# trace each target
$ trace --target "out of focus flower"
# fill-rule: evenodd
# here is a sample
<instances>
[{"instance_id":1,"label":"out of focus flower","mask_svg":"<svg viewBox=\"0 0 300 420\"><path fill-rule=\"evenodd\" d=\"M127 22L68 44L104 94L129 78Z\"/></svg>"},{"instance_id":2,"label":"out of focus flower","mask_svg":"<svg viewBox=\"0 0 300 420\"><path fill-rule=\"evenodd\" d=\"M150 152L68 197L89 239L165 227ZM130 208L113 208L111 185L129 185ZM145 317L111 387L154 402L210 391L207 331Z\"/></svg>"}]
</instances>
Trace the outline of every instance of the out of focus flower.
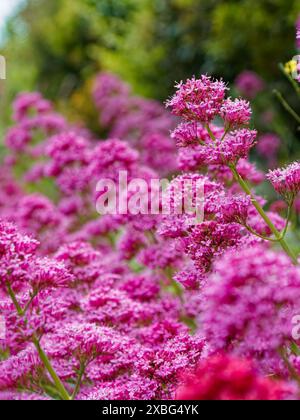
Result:
<instances>
[{"instance_id":1,"label":"out of focus flower","mask_svg":"<svg viewBox=\"0 0 300 420\"><path fill-rule=\"evenodd\" d=\"M43 98L40 93L36 92L31 93L29 92L25 92L18 95L14 103L13 109L14 113L13 117L15 121L20 122L26 117L28 117L29 111L35 111L38 115L41 114L48 113L52 111L52 107L51 103Z\"/></svg>"},{"instance_id":2,"label":"out of focus flower","mask_svg":"<svg viewBox=\"0 0 300 420\"><path fill-rule=\"evenodd\" d=\"M265 84L263 80L254 72L250 71L243 71L237 78L235 82L236 86L240 93L250 99L254 99L257 95L259 93L265 88Z\"/></svg>"},{"instance_id":3,"label":"out of focus flower","mask_svg":"<svg viewBox=\"0 0 300 420\"><path fill-rule=\"evenodd\" d=\"M256 149L261 156L265 158L269 161L276 159L276 157L281 145L281 140L276 134L270 133L268 133L261 136L260 136Z\"/></svg>"},{"instance_id":4,"label":"out of focus flower","mask_svg":"<svg viewBox=\"0 0 300 420\"><path fill-rule=\"evenodd\" d=\"M176 399L183 400L266 400L287 400L296 398L296 387L292 384L274 380L264 377L259 374L251 363L244 359L235 358L224 354L220 354L201 361L196 370L193 374L189 374L183 379L183 383L176 392Z\"/></svg>"},{"instance_id":5,"label":"out of focus flower","mask_svg":"<svg viewBox=\"0 0 300 420\"><path fill-rule=\"evenodd\" d=\"M229 252L216 263L214 270L203 289L203 301L202 314L203 332L214 351L228 351L243 357L255 358L265 373L270 374L277 372L284 372L284 364L279 353L289 346L292 332L292 321L294 316L300 313L300 272L298 267L293 266L286 255L267 250L262 245L241 249L237 253Z\"/></svg>"},{"instance_id":6,"label":"out of focus flower","mask_svg":"<svg viewBox=\"0 0 300 420\"><path fill-rule=\"evenodd\" d=\"M299 16L297 21L296 24L296 45L299 50L300 50L300 16Z\"/></svg>"}]
</instances>

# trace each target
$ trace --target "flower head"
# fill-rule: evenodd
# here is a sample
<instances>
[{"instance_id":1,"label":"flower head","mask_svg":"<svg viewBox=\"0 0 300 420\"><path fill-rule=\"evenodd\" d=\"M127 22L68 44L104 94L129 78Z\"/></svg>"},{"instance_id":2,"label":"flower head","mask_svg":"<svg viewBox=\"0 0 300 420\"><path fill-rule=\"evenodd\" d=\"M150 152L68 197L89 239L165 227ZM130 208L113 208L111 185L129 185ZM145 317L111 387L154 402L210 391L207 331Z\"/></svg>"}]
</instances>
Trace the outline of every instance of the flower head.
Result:
<instances>
[{"instance_id":1,"label":"flower head","mask_svg":"<svg viewBox=\"0 0 300 420\"><path fill-rule=\"evenodd\" d=\"M288 201L293 200L300 190L300 162L295 162L285 168L279 169L273 170L275 171L270 171L267 177L273 185L274 189L280 194Z\"/></svg>"},{"instance_id":2,"label":"flower head","mask_svg":"<svg viewBox=\"0 0 300 420\"><path fill-rule=\"evenodd\" d=\"M222 106L221 111L221 115L225 122L229 127L236 127L246 125L248 125L250 121L252 112L248 101L241 99L237 99L233 100L228 98Z\"/></svg>"},{"instance_id":3,"label":"flower head","mask_svg":"<svg viewBox=\"0 0 300 420\"><path fill-rule=\"evenodd\" d=\"M206 75L202 75L199 79L193 78L188 80L184 83L182 82L177 85L177 92L172 99L167 102L167 106L172 108L172 112L177 116L181 116L188 120L194 121L198 121L203 123L207 123L213 120L219 113L224 100L227 88L223 81L216 81Z\"/></svg>"}]
</instances>

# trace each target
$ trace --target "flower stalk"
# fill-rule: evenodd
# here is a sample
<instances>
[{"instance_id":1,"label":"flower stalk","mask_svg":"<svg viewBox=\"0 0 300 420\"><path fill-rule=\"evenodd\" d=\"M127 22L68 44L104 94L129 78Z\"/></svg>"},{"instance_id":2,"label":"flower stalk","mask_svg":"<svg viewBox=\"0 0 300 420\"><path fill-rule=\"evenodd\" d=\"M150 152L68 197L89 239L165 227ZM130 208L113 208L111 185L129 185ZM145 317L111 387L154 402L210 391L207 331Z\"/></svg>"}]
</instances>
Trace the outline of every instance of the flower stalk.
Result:
<instances>
[{"instance_id":1,"label":"flower stalk","mask_svg":"<svg viewBox=\"0 0 300 420\"><path fill-rule=\"evenodd\" d=\"M246 194L251 197L251 202L265 222L268 226L275 237L277 242L280 244L282 248L290 258L292 260L293 264L298 265L298 261L297 257L289 246L285 239L284 235L280 232L278 230L275 226L262 207L258 202L254 196L248 184L240 175L234 165L229 166L234 177L241 187Z\"/></svg>"},{"instance_id":2,"label":"flower stalk","mask_svg":"<svg viewBox=\"0 0 300 420\"><path fill-rule=\"evenodd\" d=\"M63 400L71 400L70 396L64 385L58 376L50 361L41 346L38 338L34 335L32 339L32 342L35 346L40 358L49 374L54 382L56 388L60 395ZM19 317L24 317L24 311L21 307L13 290L10 284L8 282L7 287L8 293L18 313Z\"/></svg>"}]
</instances>

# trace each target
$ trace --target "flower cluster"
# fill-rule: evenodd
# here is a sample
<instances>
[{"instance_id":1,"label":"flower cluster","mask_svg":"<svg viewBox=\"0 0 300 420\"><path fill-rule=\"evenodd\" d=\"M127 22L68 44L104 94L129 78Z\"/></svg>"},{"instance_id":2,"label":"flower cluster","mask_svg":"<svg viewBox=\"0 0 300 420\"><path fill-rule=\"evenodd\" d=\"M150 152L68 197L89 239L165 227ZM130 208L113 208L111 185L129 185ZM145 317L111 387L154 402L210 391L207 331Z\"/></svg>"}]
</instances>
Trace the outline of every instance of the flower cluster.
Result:
<instances>
[{"instance_id":1,"label":"flower cluster","mask_svg":"<svg viewBox=\"0 0 300 420\"><path fill-rule=\"evenodd\" d=\"M219 260L215 267L215 271L210 277L203 290L203 309L201 317L205 336L209 342L212 351L229 350L238 355L244 357L255 358L263 370L268 373L276 373L285 367L279 354L288 347L291 340L292 318L299 313L299 296L300 273L299 269L291 266L289 259L285 256L271 251L267 251L260 246L242 249L237 253L230 253Z\"/></svg>"},{"instance_id":2,"label":"flower cluster","mask_svg":"<svg viewBox=\"0 0 300 420\"><path fill-rule=\"evenodd\" d=\"M269 171L268 178L272 183L275 190L281 195L289 202L297 195L300 190L300 162L296 162L284 168L280 169L273 170L275 171Z\"/></svg>"},{"instance_id":3,"label":"flower cluster","mask_svg":"<svg viewBox=\"0 0 300 420\"><path fill-rule=\"evenodd\" d=\"M223 165L227 163L235 164L242 158L247 158L250 150L256 143L256 131L245 128L249 125L251 117L251 109L249 104L246 100L240 99L233 100L229 98L225 99L227 89L223 81L215 81L207 76L202 76L201 79L194 79L189 80L184 84L182 83L177 86L178 90L174 97L167 102L167 106L172 108L174 114L182 117L187 121L182 124L172 133L172 137L176 140L178 146L188 148L190 153L189 158L194 158L198 164L207 165L212 164ZM212 125L216 117L221 117L224 123L224 128L220 128Z\"/></svg>"},{"instance_id":4,"label":"flower cluster","mask_svg":"<svg viewBox=\"0 0 300 420\"><path fill-rule=\"evenodd\" d=\"M119 79L114 75L107 73L102 73L97 78L94 90L94 98L96 106L100 113L100 125L108 131L111 138L118 138L129 141L140 153L141 162L151 167L163 175L165 175L176 169L176 149L169 136L169 132L174 126L174 121L159 103L134 96L131 91L130 87Z\"/></svg>"},{"instance_id":5,"label":"flower cluster","mask_svg":"<svg viewBox=\"0 0 300 420\"><path fill-rule=\"evenodd\" d=\"M299 190L298 163L269 173L268 178L288 203L275 203L269 208L265 199L257 195L254 189L267 178L248 158L258 133L250 128L251 110L249 102L241 98L227 98L227 84L205 75L179 84L175 96L167 102L175 118L158 103L134 96L129 86L113 75L104 73L97 77L93 94L99 114L100 131L105 139L98 139L87 129L69 124L39 93L21 93L13 104L15 125L8 130L5 139L7 153L0 170L0 311L6 326L5 336L0 335L0 399L22 400L73 399L83 400L120 399L295 399L299 397L294 383L299 371L298 343L292 336L293 318L300 313L300 276L296 256L286 240L290 222L281 217L287 206L290 214ZM116 184L122 171L129 180L142 180L146 186L145 194L159 194L157 208L167 211L133 214L119 211L99 216L95 207L106 192L98 181L104 179ZM262 89L262 81L249 74L239 81L240 89L249 99ZM278 141L271 136L260 139L259 150L263 154L271 149L275 164ZM164 176L170 180L169 187L158 192L151 182ZM271 249L273 243L280 245L287 254ZM125 205L133 198L131 192Z\"/></svg>"},{"instance_id":6,"label":"flower cluster","mask_svg":"<svg viewBox=\"0 0 300 420\"><path fill-rule=\"evenodd\" d=\"M210 77L202 75L200 79L193 78L186 81L186 83L181 83L176 86L178 90L175 96L167 102L167 106L171 107L175 115L180 116L189 121L197 121L201 123L207 123L211 121L220 113L225 96L226 90L227 89L223 81L213 81Z\"/></svg>"},{"instance_id":7,"label":"flower cluster","mask_svg":"<svg viewBox=\"0 0 300 420\"><path fill-rule=\"evenodd\" d=\"M241 94L250 99L254 99L260 92L264 90L265 86L264 82L259 75L254 72L250 71L243 71L237 78L235 83L237 88Z\"/></svg>"}]
</instances>

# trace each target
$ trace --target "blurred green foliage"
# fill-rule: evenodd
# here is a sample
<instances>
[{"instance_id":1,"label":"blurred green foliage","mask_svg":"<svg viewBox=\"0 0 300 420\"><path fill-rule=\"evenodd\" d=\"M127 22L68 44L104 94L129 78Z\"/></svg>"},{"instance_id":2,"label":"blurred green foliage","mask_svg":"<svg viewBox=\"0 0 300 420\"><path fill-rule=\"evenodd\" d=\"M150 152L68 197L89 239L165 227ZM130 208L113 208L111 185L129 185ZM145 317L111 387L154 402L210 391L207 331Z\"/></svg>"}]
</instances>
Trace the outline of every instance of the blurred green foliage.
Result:
<instances>
[{"instance_id":1,"label":"blurred green foliage","mask_svg":"<svg viewBox=\"0 0 300 420\"><path fill-rule=\"evenodd\" d=\"M12 80L14 91L24 87L21 83L37 86L52 97L68 95L97 69L103 68L115 71L128 80L141 92L164 99L169 93L174 81L202 71L207 71L231 80L244 68L255 70L268 80L278 77L277 66L278 62L289 59L294 53L295 21L300 8L299 0L114 0L28 0L23 10L10 20L7 30L7 39L4 49L10 61L10 78L16 78L14 71L18 72L20 81Z\"/></svg>"},{"instance_id":2,"label":"blurred green foliage","mask_svg":"<svg viewBox=\"0 0 300 420\"><path fill-rule=\"evenodd\" d=\"M165 100L173 90L174 82L202 72L207 72L232 82L238 73L245 69L255 70L273 86L281 78L277 63L287 61L295 54L295 21L300 8L300 0L108 0L27 0L24 7L8 22L6 37L2 50L8 61L8 79L6 83L6 104L18 91L37 89L42 91L45 95L61 104L63 109L74 107L74 113L78 115L90 112L83 96L87 95L87 88L96 72L103 69L113 71L132 84L135 91L140 94ZM288 91L288 84L283 79L278 88ZM4 105L4 121L10 113Z\"/></svg>"}]
</instances>

